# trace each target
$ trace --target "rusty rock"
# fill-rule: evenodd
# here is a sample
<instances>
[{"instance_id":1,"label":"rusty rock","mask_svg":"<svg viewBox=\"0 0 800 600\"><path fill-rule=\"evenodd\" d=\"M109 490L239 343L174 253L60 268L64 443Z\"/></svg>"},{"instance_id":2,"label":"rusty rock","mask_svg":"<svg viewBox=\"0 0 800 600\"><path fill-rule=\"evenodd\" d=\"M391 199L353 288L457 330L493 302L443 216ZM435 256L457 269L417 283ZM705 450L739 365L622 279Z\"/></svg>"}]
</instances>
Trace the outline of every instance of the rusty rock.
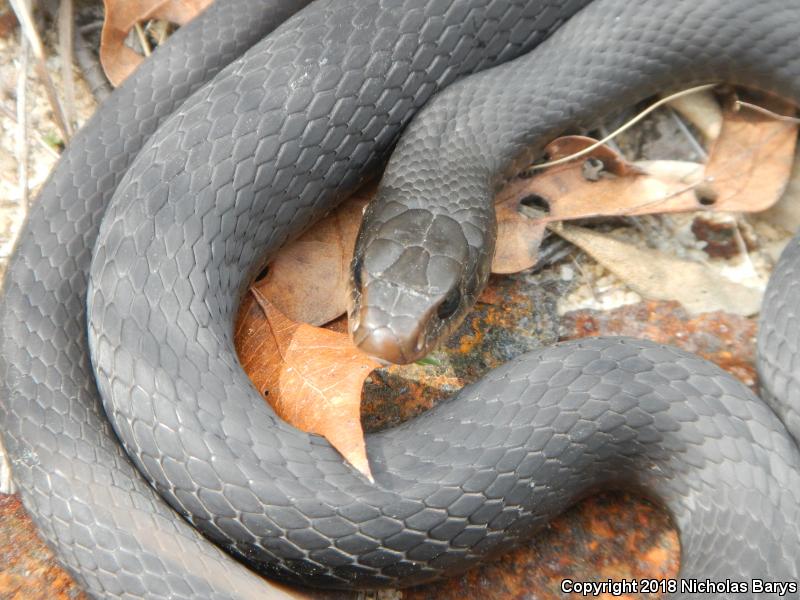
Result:
<instances>
[{"instance_id":1,"label":"rusty rock","mask_svg":"<svg viewBox=\"0 0 800 600\"><path fill-rule=\"evenodd\" d=\"M7 600L84 600L86 597L69 575L58 566L52 553L39 538L33 524L16 496L0 495L0 598Z\"/></svg>"}]
</instances>

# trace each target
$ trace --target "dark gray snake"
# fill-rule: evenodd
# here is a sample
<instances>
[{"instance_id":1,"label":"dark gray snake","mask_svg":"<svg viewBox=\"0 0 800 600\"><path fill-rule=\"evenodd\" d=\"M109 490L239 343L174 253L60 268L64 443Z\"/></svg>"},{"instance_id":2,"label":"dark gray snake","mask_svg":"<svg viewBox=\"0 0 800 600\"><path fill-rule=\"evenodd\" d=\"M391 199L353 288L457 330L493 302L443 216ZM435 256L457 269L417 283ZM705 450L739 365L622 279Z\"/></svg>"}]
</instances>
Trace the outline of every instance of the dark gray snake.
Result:
<instances>
[{"instance_id":1,"label":"dark gray snake","mask_svg":"<svg viewBox=\"0 0 800 600\"><path fill-rule=\"evenodd\" d=\"M531 56L453 85L415 120L389 164L380 203L368 216L354 278L363 292L355 306L360 327L392 329L374 348L381 352L414 330L412 347L425 346L449 330L484 283L494 224L485 204L498 180L527 162L548 138L658 90L716 80L747 84L800 100L799 2L740 0L596 0L562 26L586 2L485 0L316 1L219 72L212 82L181 102L287 13L252 2L225 0L182 30L120 89L73 142L31 212L6 275L2 312L2 430L26 507L65 565L95 597L265 597L268 585L202 540L177 514L244 562L280 579L338 587L400 586L423 582L468 568L488 554L513 546L576 500L602 487L637 488L667 507L681 532L683 578L798 580L800 535L800 452L774 411L718 368L684 352L631 339L598 339L559 345L520 357L416 420L367 438L375 485L354 472L323 439L290 428L273 414L237 364L231 334L239 296L270 255L337 203L382 161L417 108L455 78L520 56L557 29ZM767 397L797 432L797 363L800 242L793 241L781 260L767 292L759 341ZM94 376L114 426L139 472L128 462L103 414ZM425 269L412 270L397 243L416 253ZM428 325L396 327L404 313ZM372 321L373 306L384 308L383 322ZM157 499L148 480L176 512ZM418 283L412 294L390 295Z\"/></svg>"}]
</instances>

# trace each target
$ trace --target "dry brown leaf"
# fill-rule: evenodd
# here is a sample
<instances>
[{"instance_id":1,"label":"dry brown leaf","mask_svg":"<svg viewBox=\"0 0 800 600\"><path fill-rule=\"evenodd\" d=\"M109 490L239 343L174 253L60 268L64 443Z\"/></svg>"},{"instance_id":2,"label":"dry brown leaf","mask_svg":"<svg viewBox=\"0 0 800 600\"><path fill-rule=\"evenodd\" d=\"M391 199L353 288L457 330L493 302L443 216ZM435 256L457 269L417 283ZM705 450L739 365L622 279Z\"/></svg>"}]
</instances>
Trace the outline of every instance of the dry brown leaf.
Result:
<instances>
[{"instance_id":1,"label":"dry brown leaf","mask_svg":"<svg viewBox=\"0 0 800 600\"><path fill-rule=\"evenodd\" d=\"M622 280L632 289L645 298L656 300L675 300L681 303L689 313L713 312L717 310L748 316L758 312L761 302L761 291L734 282L702 263L684 260L650 249L619 241L609 236L584 228L559 224L551 229L559 235L579 247Z\"/></svg>"},{"instance_id":2,"label":"dry brown leaf","mask_svg":"<svg viewBox=\"0 0 800 600\"><path fill-rule=\"evenodd\" d=\"M796 123L780 120L746 108L738 110L727 108L724 112L723 124L720 135L711 147L705 171L705 188L700 195L713 205L715 210L756 212L769 208L780 198L788 183L794 161L798 127ZM786 101L768 95L760 95L754 102L759 106L782 115L794 115L794 107Z\"/></svg>"},{"instance_id":3,"label":"dry brown leaf","mask_svg":"<svg viewBox=\"0 0 800 600\"><path fill-rule=\"evenodd\" d=\"M537 194L529 192L530 180L517 179L512 181L501 190L496 199L495 207L497 223L497 234L495 252L492 262L491 271L497 274L506 274L515 273L529 268L535 264L538 258L538 251L546 229L547 223L544 219L532 218L522 214L520 206L527 198L540 199Z\"/></svg>"},{"instance_id":4,"label":"dry brown leaf","mask_svg":"<svg viewBox=\"0 0 800 600\"><path fill-rule=\"evenodd\" d=\"M363 210L374 193L374 187L353 196L302 236L282 249L270 264L267 275L254 286L291 320L322 326L346 312L346 297L350 263L352 259L355 241L362 217Z\"/></svg>"},{"instance_id":5,"label":"dry brown leaf","mask_svg":"<svg viewBox=\"0 0 800 600\"><path fill-rule=\"evenodd\" d=\"M121 84L143 59L139 54L124 44L125 39L130 31L137 23L153 19L161 19L180 25L185 24L210 4L212 0L104 0L105 10L105 18L101 35L100 56L101 63L108 78L115 87Z\"/></svg>"},{"instance_id":6,"label":"dry brown leaf","mask_svg":"<svg viewBox=\"0 0 800 600\"><path fill-rule=\"evenodd\" d=\"M248 298L243 304L235 335L235 343L241 364L253 383L281 418L299 429L324 436L354 467L372 481L360 417L362 388L365 378L380 364L359 350L352 344L348 335L292 321L275 308L260 291L251 289L255 302Z\"/></svg>"},{"instance_id":7,"label":"dry brown leaf","mask_svg":"<svg viewBox=\"0 0 800 600\"><path fill-rule=\"evenodd\" d=\"M688 161L661 159L663 160L645 160L635 161L633 164L647 174L658 178L681 183L684 185L692 185L702 181L705 165L704 163Z\"/></svg>"},{"instance_id":8,"label":"dry brown leaf","mask_svg":"<svg viewBox=\"0 0 800 600\"><path fill-rule=\"evenodd\" d=\"M693 191L694 183L653 176L634 164L629 163L607 146L600 146L580 159L552 167L529 179L515 180L501 192L497 200L498 232L497 248L491 270L496 273L512 273L529 268L536 263L539 244L549 222L599 216L639 215L657 212L670 212L696 210L702 207ZM581 136L566 136L553 141L545 150L552 161L573 154L595 143L593 139ZM527 218L519 208L532 198L547 208L547 214L539 218ZM602 166L598 174L593 167Z\"/></svg>"},{"instance_id":9,"label":"dry brown leaf","mask_svg":"<svg viewBox=\"0 0 800 600\"><path fill-rule=\"evenodd\" d=\"M538 249L547 223L589 217L679 212L703 209L718 211L762 211L776 203L787 186L794 161L798 125L747 109L735 110L725 109L720 134L713 144L705 170L700 172L688 165L673 165L675 174L671 176L660 162L639 166L629 163L605 145L574 161L552 167L529 179L515 181L501 192L498 202L498 243L492 267L494 273L514 273L536 264ZM595 142L591 138L568 136L555 140L546 149L549 159L555 160L582 150ZM791 115L794 109L786 102L771 96L759 96L757 104L778 114ZM530 218L523 215L519 206L532 198L547 209L547 214L539 218ZM602 172L598 175L592 172L592 161L602 161Z\"/></svg>"},{"instance_id":10,"label":"dry brown leaf","mask_svg":"<svg viewBox=\"0 0 800 600\"><path fill-rule=\"evenodd\" d=\"M788 234L794 234L800 227L800 161L796 155L791 175L786 189L779 202L760 215L759 218L767 222L774 227Z\"/></svg>"}]
</instances>

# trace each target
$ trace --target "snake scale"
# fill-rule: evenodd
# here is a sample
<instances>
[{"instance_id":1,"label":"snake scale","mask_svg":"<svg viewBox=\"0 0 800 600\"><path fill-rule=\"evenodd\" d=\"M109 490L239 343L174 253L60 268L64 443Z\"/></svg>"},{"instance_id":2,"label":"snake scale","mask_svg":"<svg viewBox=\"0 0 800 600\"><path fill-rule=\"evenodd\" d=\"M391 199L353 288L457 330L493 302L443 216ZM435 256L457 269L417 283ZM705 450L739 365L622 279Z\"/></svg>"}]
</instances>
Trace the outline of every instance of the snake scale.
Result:
<instances>
[{"instance_id":1,"label":"snake scale","mask_svg":"<svg viewBox=\"0 0 800 600\"><path fill-rule=\"evenodd\" d=\"M571 503L603 487L637 489L667 507L681 534L683 578L798 580L800 535L800 453L786 426L797 434L797 363L800 241L791 241L770 283L761 317L760 370L769 406L720 369L686 352L638 340L601 338L561 344L519 357L415 420L366 438L375 484L353 471L323 439L297 431L278 419L245 377L233 352L232 323L242 291L274 252L332 208L384 161L409 121L360 236L354 273L354 333L364 326L376 352L428 346L453 328L485 281L495 226L486 205L498 180L536 156L546 139L662 89L715 80L746 84L800 101L799 2L780 0L593 0L317 0L313 3L220 0L162 47L104 105L70 145L30 213L7 271L0 313L2 328L0 422L24 504L67 568L95 598L255 598L286 595L207 543L210 538L252 568L282 580L342 588L394 587L421 583L462 571L488 555L520 543ZM423 277L411 272L398 244L426 259Z\"/></svg>"}]
</instances>

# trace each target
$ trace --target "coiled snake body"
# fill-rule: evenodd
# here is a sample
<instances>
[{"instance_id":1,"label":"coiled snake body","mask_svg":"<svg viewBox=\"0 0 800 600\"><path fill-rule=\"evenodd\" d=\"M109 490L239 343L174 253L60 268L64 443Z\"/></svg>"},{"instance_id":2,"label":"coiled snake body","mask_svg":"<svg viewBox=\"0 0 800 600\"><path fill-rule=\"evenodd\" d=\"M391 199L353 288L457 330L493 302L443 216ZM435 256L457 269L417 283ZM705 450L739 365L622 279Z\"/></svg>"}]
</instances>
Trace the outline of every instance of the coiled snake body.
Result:
<instances>
[{"instance_id":1,"label":"coiled snake body","mask_svg":"<svg viewBox=\"0 0 800 600\"><path fill-rule=\"evenodd\" d=\"M800 100L799 2L735 0L595 0L571 18L586 2L489 0L317 1L281 25L179 106L181 100L290 11L226 0L183 30L104 105L66 153L27 221L6 276L2 312L2 428L26 506L67 567L97 597L259 597L266 584L205 542L172 509L249 565L286 580L337 587L402 586L450 575L524 539L568 504L603 486L636 487L668 508L681 532L683 578L798 580L800 535L800 453L784 424L797 429L796 355L800 243L791 242L770 284L761 323L762 377L779 415L715 366L678 350L629 339L600 339L564 344L522 356L411 423L367 437L374 485L353 471L323 439L299 432L277 418L250 384L235 358L231 332L240 294L261 265L284 243L326 212L383 159L418 106L461 75L503 63L541 44L531 55L452 85L415 119L390 162L378 206L369 213L357 253L355 316L377 349L422 347L449 331L485 281L495 224L487 208L496 180L531 158L547 139L664 88L717 80L747 84ZM425 274L414 281L403 248L425 259ZM98 388L114 428L137 469L132 468L104 416Z\"/></svg>"}]
</instances>

